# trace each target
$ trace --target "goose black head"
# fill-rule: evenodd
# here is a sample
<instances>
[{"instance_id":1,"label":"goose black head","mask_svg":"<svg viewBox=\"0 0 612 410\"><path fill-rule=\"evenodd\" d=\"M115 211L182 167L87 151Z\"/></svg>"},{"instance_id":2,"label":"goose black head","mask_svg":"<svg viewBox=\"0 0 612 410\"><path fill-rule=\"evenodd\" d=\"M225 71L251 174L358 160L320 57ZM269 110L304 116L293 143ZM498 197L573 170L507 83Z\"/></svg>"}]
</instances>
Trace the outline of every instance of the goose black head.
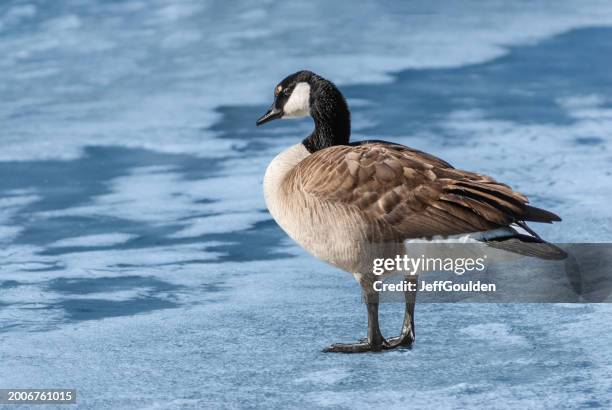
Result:
<instances>
[{"instance_id":1,"label":"goose black head","mask_svg":"<svg viewBox=\"0 0 612 410\"><path fill-rule=\"evenodd\" d=\"M279 118L296 118L310 115L314 119L315 127L313 134L304 141L304 145L312 152L333 145L347 144L350 136L350 115L346 101L339 90L333 83L310 71L302 70L290 75L281 81L274 89L274 102L266 113L256 121L257 126Z\"/></svg>"},{"instance_id":2,"label":"goose black head","mask_svg":"<svg viewBox=\"0 0 612 410\"><path fill-rule=\"evenodd\" d=\"M310 115L312 79L315 74L309 71L303 70L290 75L281 81L274 89L274 102L268 111L255 122L258 126L270 121L281 118L296 118Z\"/></svg>"}]
</instances>

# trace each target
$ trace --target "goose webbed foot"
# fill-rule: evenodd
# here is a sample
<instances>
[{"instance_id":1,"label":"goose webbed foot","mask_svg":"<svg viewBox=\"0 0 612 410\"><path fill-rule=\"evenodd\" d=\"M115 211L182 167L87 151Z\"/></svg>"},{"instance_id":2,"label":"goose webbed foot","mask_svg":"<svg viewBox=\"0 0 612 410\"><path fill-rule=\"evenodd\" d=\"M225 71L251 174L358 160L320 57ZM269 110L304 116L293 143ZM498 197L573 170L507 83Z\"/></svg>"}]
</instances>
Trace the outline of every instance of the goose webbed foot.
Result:
<instances>
[{"instance_id":1,"label":"goose webbed foot","mask_svg":"<svg viewBox=\"0 0 612 410\"><path fill-rule=\"evenodd\" d=\"M380 352L385 348L386 342L380 331L378 319L378 294L370 292L365 292L365 296L368 315L368 335L366 339L362 339L357 342L346 344L342 343L334 344L323 350L323 352L344 353Z\"/></svg>"},{"instance_id":2,"label":"goose webbed foot","mask_svg":"<svg viewBox=\"0 0 612 410\"><path fill-rule=\"evenodd\" d=\"M323 350L323 352L344 353L379 352L385 349L388 344L382 335L380 330L378 318L379 298L377 293L372 291L373 287L362 284L368 315L368 327L367 338L359 340L358 342L346 344L342 343L334 344Z\"/></svg>"},{"instance_id":3,"label":"goose webbed foot","mask_svg":"<svg viewBox=\"0 0 612 410\"><path fill-rule=\"evenodd\" d=\"M407 348L411 347L415 339L412 333L403 333L399 336L385 340L384 338L381 343L370 343L367 338L364 338L355 343L336 343L322 350L323 352L330 353L355 353L376 352L380 352L384 350L390 350L402 347Z\"/></svg>"},{"instance_id":4,"label":"goose webbed foot","mask_svg":"<svg viewBox=\"0 0 612 410\"><path fill-rule=\"evenodd\" d=\"M324 349L323 348L323 352L330 353L356 353L375 352L379 352L386 348L387 342L383 340L382 342L378 343L370 343L367 339L363 339L355 343L337 343L330 346Z\"/></svg>"},{"instance_id":5,"label":"goose webbed foot","mask_svg":"<svg viewBox=\"0 0 612 410\"><path fill-rule=\"evenodd\" d=\"M415 340L414 336L412 334L406 335L403 334L397 337L389 338L386 342L385 349L391 349L399 347L405 347L410 348Z\"/></svg>"},{"instance_id":6,"label":"goose webbed foot","mask_svg":"<svg viewBox=\"0 0 612 410\"><path fill-rule=\"evenodd\" d=\"M408 313L405 319L400 335L396 337L390 338L386 340L386 349L392 349L398 347L411 347L411 346L415 340L414 324L411 312L407 310Z\"/></svg>"}]
</instances>

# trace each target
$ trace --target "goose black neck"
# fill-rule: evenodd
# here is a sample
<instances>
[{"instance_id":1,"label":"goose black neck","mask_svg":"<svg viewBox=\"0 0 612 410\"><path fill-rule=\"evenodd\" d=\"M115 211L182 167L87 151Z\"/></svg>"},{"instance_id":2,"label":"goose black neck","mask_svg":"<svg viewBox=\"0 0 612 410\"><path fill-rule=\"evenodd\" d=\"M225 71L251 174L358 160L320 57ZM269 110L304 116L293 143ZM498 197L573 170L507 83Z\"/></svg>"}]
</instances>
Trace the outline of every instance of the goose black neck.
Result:
<instances>
[{"instance_id":1,"label":"goose black neck","mask_svg":"<svg viewBox=\"0 0 612 410\"><path fill-rule=\"evenodd\" d=\"M337 145L348 145L350 137L350 113L346 101L338 89L330 82L319 77L320 78L314 80L311 86L311 107L310 112L315 124L315 128L311 135L303 140L303 144L309 152L313 153L322 149Z\"/></svg>"}]
</instances>

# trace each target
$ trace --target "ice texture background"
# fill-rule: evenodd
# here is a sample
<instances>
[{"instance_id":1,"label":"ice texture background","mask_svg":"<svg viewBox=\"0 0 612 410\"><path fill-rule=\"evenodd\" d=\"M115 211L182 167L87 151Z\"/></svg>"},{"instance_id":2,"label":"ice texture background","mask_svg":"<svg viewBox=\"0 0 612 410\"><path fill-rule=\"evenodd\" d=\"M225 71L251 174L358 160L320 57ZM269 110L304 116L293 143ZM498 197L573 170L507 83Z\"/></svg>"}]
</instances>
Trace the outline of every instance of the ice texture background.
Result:
<instances>
[{"instance_id":1,"label":"ice texture background","mask_svg":"<svg viewBox=\"0 0 612 410\"><path fill-rule=\"evenodd\" d=\"M286 121L255 129L254 120L266 110L277 82L298 69L308 68L337 82L352 107L353 139L384 138L429 151L462 168L487 173L527 194L535 205L551 209L565 218L563 223L537 228L548 240L562 242L612 242L612 4L608 1L398 1L334 2L103 0L29 1L8 0L0 3L0 388L77 388L79 408L441 408L610 408L612 404L612 309L609 305L425 304L417 306L417 342L413 349L355 356L322 354L319 349L331 343L352 341L365 335L365 311L353 278L310 257L285 236L267 214L260 189L265 166L277 152L303 138L312 128L311 120ZM384 305L382 315L385 334L398 333L402 306Z\"/></svg>"}]
</instances>

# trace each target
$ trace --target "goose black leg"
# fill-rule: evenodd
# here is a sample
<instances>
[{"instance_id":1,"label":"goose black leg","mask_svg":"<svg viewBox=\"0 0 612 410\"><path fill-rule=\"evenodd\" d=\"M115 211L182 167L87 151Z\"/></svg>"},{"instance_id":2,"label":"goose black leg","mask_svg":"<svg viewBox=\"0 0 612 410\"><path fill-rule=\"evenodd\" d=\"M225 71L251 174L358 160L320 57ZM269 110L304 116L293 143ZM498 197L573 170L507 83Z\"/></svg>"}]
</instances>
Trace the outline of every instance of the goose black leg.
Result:
<instances>
[{"instance_id":1,"label":"goose black leg","mask_svg":"<svg viewBox=\"0 0 612 410\"><path fill-rule=\"evenodd\" d=\"M381 351L387 344L382 335L380 330L378 317L379 297L378 293L364 287L364 294L368 315L368 333L367 338L356 343L344 344L342 343L334 344L322 351L324 352L347 353L377 352Z\"/></svg>"},{"instance_id":2,"label":"goose black leg","mask_svg":"<svg viewBox=\"0 0 612 410\"><path fill-rule=\"evenodd\" d=\"M401 332L399 336L389 339L385 348L390 349L401 346L408 347L415 341L415 337L414 311L416 300L416 290L412 292L410 291L404 291L405 301L405 314ZM415 284L415 290L418 283L418 277L412 275L410 276L405 276L407 281Z\"/></svg>"}]
</instances>

